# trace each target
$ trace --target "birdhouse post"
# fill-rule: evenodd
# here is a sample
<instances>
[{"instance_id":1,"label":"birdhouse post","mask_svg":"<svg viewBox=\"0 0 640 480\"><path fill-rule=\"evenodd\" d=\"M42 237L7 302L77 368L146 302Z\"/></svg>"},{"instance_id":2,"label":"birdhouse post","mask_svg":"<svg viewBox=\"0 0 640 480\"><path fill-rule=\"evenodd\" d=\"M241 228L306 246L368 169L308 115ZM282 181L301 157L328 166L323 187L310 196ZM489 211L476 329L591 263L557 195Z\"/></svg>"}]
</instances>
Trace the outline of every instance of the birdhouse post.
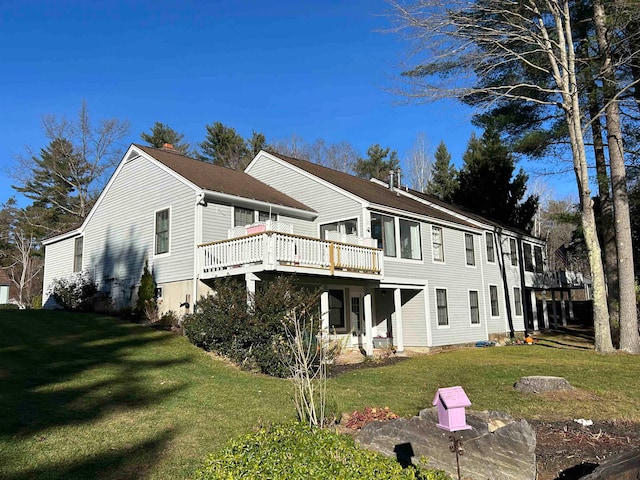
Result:
<instances>
[{"instance_id":1,"label":"birdhouse post","mask_svg":"<svg viewBox=\"0 0 640 480\"><path fill-rule=\"evenodd\" d=\"M472 427L466 424L466 415L465 408L472 404L461 386L455 386L438 389L433 401L433 405L437 407L438 419L437 427L452 433L450 437L450 450L456 454L456 462L458 477L461 480L459 457L464 453L462 439L454 437L453 432L472 429Z\"/></svg>"}]
</instances>

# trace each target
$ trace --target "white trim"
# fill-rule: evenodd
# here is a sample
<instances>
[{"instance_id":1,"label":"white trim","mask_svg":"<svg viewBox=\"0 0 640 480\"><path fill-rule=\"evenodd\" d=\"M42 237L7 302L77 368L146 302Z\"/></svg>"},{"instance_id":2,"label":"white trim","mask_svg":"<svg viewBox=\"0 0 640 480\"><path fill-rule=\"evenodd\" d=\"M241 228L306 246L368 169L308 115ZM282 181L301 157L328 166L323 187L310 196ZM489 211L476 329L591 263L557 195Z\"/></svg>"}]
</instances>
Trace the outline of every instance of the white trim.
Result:
<instances>
[{"instance_id":1,"label":"white trim","mask_svg":"<svg viewBox=\"0 0 640 480\"><path fill-rule=\"evenodd\" d=\"M492 318L500 318L500 310L499 299L500 295L499 294L498 285L494 284L488 284L489 296L489 302L488 306L491 319ZM493 314L491 295L491 287L495 287L496 289L496 294L497 306L498 314L496 315Z\"/></svg>"},{"instance_id":2,"label":"white trim","mask_svg":"<svg viewBox=\"0 0 640 480\"><path fill-rule=\"evenodd\" d=\"M435 313L436 329L449 329L451 326L450 314L449 309L449 302L448 287L440 287L434 286ZM439 290L444 290L446 298L447 320L447 325L440 325L438 315L438 304L437 291Z\"/></svg>"},{"instance_id":3,"label":"white trim","mask_svg":"<svg viewBox=\"0 0 640 480\"><path fill-rule=\"evenodd\" d=\"M423 295L423 301L425 314L427 342L427 347L431 347L433 344L432 329L430 305L430 299L428 282L424 282L426 283L422 289Z\"/></svg>"},{"instance_id":4,"label":"white trim","mask_svg":"<svg viewBox=\"0 0 640 480\"><path fill-rule=\"evenodd\" d=\"M357 214L356 216L343 217L332 221L328 221L321 223L317 223L317 238L324 240L320 236L321 226L330 224L335 223L343 222L349 220L353 220L355 217L356 223L356 234L360 237L365 237L362 233L363 228L360 224L360 219Z\"/></svg>"},{"instance_id":5,"label":"white trim","mask_svg":"<svg viewBox=\"0 0 640 480\"><path fill-rule=\"evenodd\" d=\"M482 326L482 319L480 313L481 309L480 308L480 295L479 290L475 289L467 289L468 294L467 297L468 309L470 324L469 324L471 328L478 328ZM471 312L470 295L471 292L476 292L477 296L478 323L473 323L473 320L471 316Z\"/></svg>"},{"instance_id":6,"label":"white trim","mask_svg":"<svg viewBox=\"0 0 640 480\"><path fill-rule=\"evenodd\" d=\"M222 203L260 211L269 211L270 208L272 213L313 220L318 217L318 212L310 210L303 210L278 204L262 201L215 191L204 190L205 198L209 201L218 201Z\"/></svg>"},{"instance_id":7,"label":"white trim","mask_svg":"<svg viewBox=\"0 0 640 480\"><path fill-rule=\"evenodd\" d=\"M153 256L154 259L160 258L167 257L171 255L171 248L172 244L171 240L172 234L172 222L173 218L172 211L172 205L158 209L153 212L153 242L152 246ZM167 251L159 254L156 253L156 238L157 214L165 210L169 210L169 219L168 242L168 247Z\"/></svg>"}]
</instances>

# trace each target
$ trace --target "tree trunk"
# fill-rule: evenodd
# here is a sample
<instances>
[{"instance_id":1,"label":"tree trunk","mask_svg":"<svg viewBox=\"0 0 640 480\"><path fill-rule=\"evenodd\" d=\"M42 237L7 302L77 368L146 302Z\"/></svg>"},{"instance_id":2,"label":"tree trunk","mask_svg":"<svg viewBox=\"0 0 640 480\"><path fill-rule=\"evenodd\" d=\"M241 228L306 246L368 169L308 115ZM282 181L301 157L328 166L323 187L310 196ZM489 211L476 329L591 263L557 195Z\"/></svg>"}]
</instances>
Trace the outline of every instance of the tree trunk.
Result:
<instances>
[{"instance_id":1,"label":"tree trunk","mask_svg":"<svg viewBox=\"0 0 640 480\"><path fill-rule=\"evenodd\" d=\"M599 106L593 98L592 94L589 105L591 123L599 196L598 226L601 240L607 290L607 301L612 332L618 333L615 337L619 335L619 289L616 240L613 217L613 205L610 193L610 185L602 136L602 128L599 117Z\"/></svg>"},{"instance_id":2,"label":"tree trunk","mask_svg":"<svg viewBox=\"0 0 640 480\"><path fill-rule=\"evenodd\" d=\"M616 82L607 35L606 16L603 4L600 0L595 0L594 5L594 22L599 49L603 64L602 68L605 111L614 211L620 295L620 348L627 352L636 354L640 353L640 336L638 332L637 315L635 297L635 284L633 254L631 235L631 228L624 159L624 151L622 143L622 132L620 122L620 114L618 104L613 94Z\"/></svg>"}]
</instances>

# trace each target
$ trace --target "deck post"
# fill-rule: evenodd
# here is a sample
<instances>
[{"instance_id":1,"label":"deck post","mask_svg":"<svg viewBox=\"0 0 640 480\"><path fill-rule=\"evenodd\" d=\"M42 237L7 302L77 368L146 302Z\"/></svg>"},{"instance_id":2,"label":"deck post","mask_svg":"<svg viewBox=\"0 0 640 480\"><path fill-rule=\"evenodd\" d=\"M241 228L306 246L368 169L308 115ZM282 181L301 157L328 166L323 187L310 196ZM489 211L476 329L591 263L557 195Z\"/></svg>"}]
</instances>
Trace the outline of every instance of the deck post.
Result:
<instances>
[{"instance_id":1,"label":"deck post","mask_svg":"<svg viewBox=\"0 0 640 480\"><path fill-rule=\"evenodd\" d=\"M394 288L394 309L396 316L396 331L393 332L394 342L398 352L403 352L404 350L403 320L402 311L402 303L401 294L402 290L399 288Z\"/></svg>"},{"instance_id":2,"label":"deck post","mask_svg":"<svg viewBox=\"0 0 640 480\"><path fill-rule=\"evenodd\" d=\"M326 290L321 293L320 299L321 321L321 328L323 336L329 334L329 292Z\"/></svg>"},{"instance_id":3,"label":"deck post","mask_svg":"<svg viewBox=\"0 0 640 480\"><path fill-rule=\"evenodd\" d=\"M535 331L539 331L539 324L538 319L537 304L535 292L535 290L530 290L530 298L532 309L532 322L533 330Z\"/></svg>"}]
</instances>

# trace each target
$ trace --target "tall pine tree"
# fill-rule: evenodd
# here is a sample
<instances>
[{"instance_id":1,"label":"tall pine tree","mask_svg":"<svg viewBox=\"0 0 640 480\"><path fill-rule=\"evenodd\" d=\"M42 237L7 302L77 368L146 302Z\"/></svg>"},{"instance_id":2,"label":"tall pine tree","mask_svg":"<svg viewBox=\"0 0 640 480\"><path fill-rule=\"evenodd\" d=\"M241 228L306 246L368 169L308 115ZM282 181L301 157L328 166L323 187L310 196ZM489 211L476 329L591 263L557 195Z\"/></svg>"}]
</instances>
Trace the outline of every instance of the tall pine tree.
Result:
<instances>
[{"instance_id":1,"label":"tall pine tree","mask_svg":"<svg viewBox=\"0 0 640 480\"><path fill-rule=\"evenodd\" d=\"M426 187L425 193L427 193L445 201L452 201L455 193L458 187L458 182L456 177L457 173L456 169L451 163L451 156L447 149L445 144L441 141L435 153L435 161L433 171L430 179Z\"/></svg>"},{"instance_id":2,"label":"tall pine tree","mask_svg":"<svg viewBox=\"0 0 640 480\"><path fill-rule=\"evenodd\" d=\"M489 218L523 229L530 229L538 205L538 197L530 196L523 201L526 191L526 184L528 177L522 169L514 176L515 165L513 156L502 142L496 130L489 127L479 139L474 133L469 140L467 149L463 157L464 164L458 175L459 185L453 197L454 202L469 209Z\"/></svg>"},{"instance_id":3,"label":"tall pine tree","mask_svg":"<svg viewBox=\"0 0 640 480\"><path fill-rule=\"evenodd\" d=\"M359 177L368 179L373 178L381 180L386 180L389 175L390 171L395 170L399 168L399 161L396 151L391 151L389 146L384 149L378 144L374 144L369 147L367 151L367 158L358 158L354 166L354 173Z\"/></svg>"},{"instance_id":4,"label":"tall pine tree","mask_svg":"<svg viewBox=\"0 0 640 480\"><path fill-rule=\"evenodd\" d=\"M184 135L176 131L167 125L160 122L156 121L151 129L150 133L145 132L141 133L141 139L149 145L156 148L161 148L166 144L171 144L174 150L184 155L190 155L190 144L182 141L184 137Z\"/></svg>"}]
</instances>

